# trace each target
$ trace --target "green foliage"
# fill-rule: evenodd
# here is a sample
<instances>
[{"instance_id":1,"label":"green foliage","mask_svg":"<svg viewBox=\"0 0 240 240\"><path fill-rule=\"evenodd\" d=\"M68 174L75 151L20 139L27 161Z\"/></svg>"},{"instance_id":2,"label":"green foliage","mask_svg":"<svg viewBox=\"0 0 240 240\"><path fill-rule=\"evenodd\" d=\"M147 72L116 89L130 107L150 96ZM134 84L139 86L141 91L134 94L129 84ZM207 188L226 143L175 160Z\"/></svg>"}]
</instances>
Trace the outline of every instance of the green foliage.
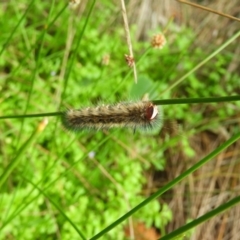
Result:
<instances>
[{"instance_id":1,"label":"green foliage","mask_svg":"<svg viewBox=\"0 0 240 240\"><path fill-rule=\"evenodd\" d=\"M170 42L162 51L148 50L149 42L133 42L137 60L147 52L137 67L139 76L139 84L135 85L129 69L125 64L124 55L127 51L122 24L113 25L107 21L111 15L120 13L110 1L105 1L101 7L97 5L91 16L78 48L76 40L81 33L89 10L89 4L81 16L77 16L67 8L63 11L65 3L59 2L51 7L49 2L34 1L34 5L14 32L13 31L22 17L29 1L23 1L18 4L9 3L7 11L0 7L0 27L1 33L0 44L5 49L0 59L1 75L1 104L0 115L46 112L50 112L71 107L77 108L101 102L116 102L120 100L138 99L147 93L151 99L162 97L215 96L231 94L239 84L239 76L229 74L226 70L226 64L232 57L229 53L226 58L220 55L200 74L194 74L176 90L159 95L183 73L193 68L199 60L205 57L204 52L200 49L189 51L194 37L190 30L182 29L175 37L174 43ZM68 220L51 203L51 198L85 236L90 237L96 234L146 198L142 192L146 181L143 173L153 167L158 170L163 170L166 162L164 151L167 147L174 147L178 141L172 139L162 144L158 133L133 133L127 130L114 130L109 133L97 132L85 132L76 134L65 131L58 119L49 118L49 124L32 145L26 149L19 163L0 190L0 239L79 239L79 235ZM13 160L19 149L35 130L39 122L36 118L23 120L5 120L0 127L1 135L0 174L3 174L6 167ZM141 221L148 225L163 229L173 217L168 206L154 200L132 216L135 221ZM164 118L169 119L185 120L191 126L198 126L203 120L204 105L195 110L188 105L164 107ZM77 32L70 48L69 57L65 67L62 62L66 52L69 27L66 23L71 21L73 25L71 34ZM123 225L127 226L126 222L108 233L103 239L124 239ZM235 115L234 111L228 108L226 112L220 108L211 115L221 119ZM195 154L186 138L183 142L185 154L190 157ZM110 55L110 63L103 65L103 57ZM30 182L34 182L46 195L41 194ZM14 33L8 46L4 45L12 33ZM71 59L75 53L76 57L71 66ZM185 113L195 111L193 116ZM59 77L61 72L65 72L64 76ZM223 82L220 86L219 81Z\"/></svg>"}]
</instances>

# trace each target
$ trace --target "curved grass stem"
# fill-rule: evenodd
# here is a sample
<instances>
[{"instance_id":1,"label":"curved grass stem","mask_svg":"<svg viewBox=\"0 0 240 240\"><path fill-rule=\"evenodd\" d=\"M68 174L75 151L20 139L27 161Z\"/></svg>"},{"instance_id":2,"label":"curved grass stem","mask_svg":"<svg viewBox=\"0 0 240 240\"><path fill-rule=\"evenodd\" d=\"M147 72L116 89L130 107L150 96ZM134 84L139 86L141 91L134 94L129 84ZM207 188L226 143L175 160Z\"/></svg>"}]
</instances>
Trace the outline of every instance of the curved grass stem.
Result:
<instances>
[{"instance_id":1,"label":"curved grass stem","mask_svg":"<svg viewBox=\"0 0 240 240\"><path fill-rule=\"evenodd\" d=\"M145 206L150 202L160 196L167 191L172 188L188 176L210 161L220 153L240 138L240 132L232 137L205 157L187 170L158 190L153 194L147 198L128 212L115 221L100 232L91 238L90 240L94 240L98 239L105 234L134 214L136 212ZM169 239L171 238L166 238Z\"/></svg>"},{"instance_id":2,"label":"curved grass stem","mask_svg":"<svg viewBox=\"0 0 240 240\"><path fill-rule=\"evenodd\" d=\"M156 100L152 100L152 102L156 105L167 105L186 104L206 103L231 102L229 101L240 101L240 95L235 95L237 96L216 97L206 98L197 98L177 99L170 99ZM25 118L32 118L45 117L62 116L63 112L59 111L58 112L42 113L31 114L17 115L12 115L0 116L0 120L3 119L7 119L20 118L18 119Z\"/></svg>"}]
</instances>

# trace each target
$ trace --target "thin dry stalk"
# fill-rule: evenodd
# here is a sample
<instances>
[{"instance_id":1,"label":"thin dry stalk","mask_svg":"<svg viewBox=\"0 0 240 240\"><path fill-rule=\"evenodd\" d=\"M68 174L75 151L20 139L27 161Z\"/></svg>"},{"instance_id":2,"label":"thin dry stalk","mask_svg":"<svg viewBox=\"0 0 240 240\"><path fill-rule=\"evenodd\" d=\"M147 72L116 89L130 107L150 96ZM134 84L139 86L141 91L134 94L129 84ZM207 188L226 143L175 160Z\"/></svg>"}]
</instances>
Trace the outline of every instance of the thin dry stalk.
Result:
<instances>
[{"instance_id":1,"label":"thin dry stalk","mask_svg":"<svg viewBox=\"0 0 240 240\"><path fill-rule=\"evenodd\" d=\"M137 74L136 65L134 60L134 56L132 46L130 33L128 21L126 10L125 4L124 0L121 0L122 12L123 19L124 23L124 28L126 36L127 43L129 51L129 56L127 56L133 59L133 60L131 65L133 69L135 83L137 83Z\"/></svg>"},{"instance_id":2,"label":"thin dry stalk","mask_svg":"<svg viewBox=\"0 0 240 240\"><path fill-rule=\"evenodd\" d=\"M221 16L226 17L233 20L238 21L240 22L240 19L232 16L233 15L226 14L212 9L207 7L201 6L201 5L190 2L183 0L177 0L178 2L186 4L191 6L196 7L209 12L217 14Z\"/></svg>"},{"instance_id":3,"label":"thin dry stalk","mask_svg":"<svg viewBox=\"0 0 240 240\"><path fill-rule=\"evenodd\" d=\"M126 205L129 212L131 209L131 207L128 196L125 191L124 189L111 175L104 167L102 164L100 164L98 160L93 156L94 157L90 157L91 161L95 164L106 178L116 186L116 188L120 190L126 202ZM130 233L131 238L134 239L135 234L134 232L133 219L131 215L128 220L128 226ZM86 153L87 149L84 146L80 145L80 146Z\"/></svg>"}]
</instances>

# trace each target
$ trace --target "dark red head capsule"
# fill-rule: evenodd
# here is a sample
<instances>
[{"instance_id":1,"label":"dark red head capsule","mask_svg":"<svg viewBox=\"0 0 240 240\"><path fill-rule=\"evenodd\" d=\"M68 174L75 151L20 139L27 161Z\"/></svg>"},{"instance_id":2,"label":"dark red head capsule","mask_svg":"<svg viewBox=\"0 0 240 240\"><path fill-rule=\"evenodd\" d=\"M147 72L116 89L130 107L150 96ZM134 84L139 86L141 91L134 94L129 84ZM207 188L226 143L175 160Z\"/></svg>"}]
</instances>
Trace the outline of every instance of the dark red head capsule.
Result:
<instances>
[{"instance_id":1,"label":"dark red head capsule","mask_svg":"<svg viewBox=\"0 0 240 240\"><path fill-rule=\"evenodd\" d=\"M158 110L157 106L155 106L152 104L150 105L146 108L146 115L145 115L147 120L151 120L155 119L158 114Z\"/></svg>"}]
</instances>

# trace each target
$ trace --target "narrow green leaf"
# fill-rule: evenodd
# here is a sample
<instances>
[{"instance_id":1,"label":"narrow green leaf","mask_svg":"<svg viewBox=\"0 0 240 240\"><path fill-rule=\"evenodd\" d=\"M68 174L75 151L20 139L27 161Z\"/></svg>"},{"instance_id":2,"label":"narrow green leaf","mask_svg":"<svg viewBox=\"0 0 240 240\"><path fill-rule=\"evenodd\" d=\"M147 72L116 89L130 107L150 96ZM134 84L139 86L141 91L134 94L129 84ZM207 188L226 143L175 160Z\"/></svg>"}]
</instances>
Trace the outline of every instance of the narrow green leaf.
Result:
<instances>
[{"instance_id":1,"label":"narrow green leaf","mask_svg":"<svg viewBox=\"0 0 240 240\"><path fill-rule=\"evenodd\" d=\"M4 51L9 44L14 34L22 22L25 18L29 10L33 4L35 0L32 0L25 11L20 20L18 21L17 22L16 26L15 26L10 34L10 35L3 46L0 52L0 57Z\"/></svg>"},{"instance_id":2,"label":"narrow green leaf","mask_svg":"<svg viewBox=\"0 0 240 240\"><path fill-rule=\"evenodd\" d=\"M168 91L169 91L178 85L182 82L189 76L198 69L219 53L231 43L240 36L240 31L239 31L234 35L227 41L223 44L216 50L212 53L196 66L190 71L187 73L182 77L174 83L171 85L160 94L162 94Z\"/></svg>"},{"instance_id":3,"label":"narrow green leaf","mask_svg":"<svg viewBox=\"0 0 240 240\"><path fill-rule=\"evenodd\" d=\"M160 238L162 240L169 240L174 238L184 233L202 223L205 222L211 218L230 208L239 203L240 203L240 196L239 196L235 198L224 204L221 205L215 209L207 213L200 217L185 225L166 235Z\"/></svg>"},{"instance_id":4,"label":"narrow green leaf","mask_svg":"<svg viewBox=\"0 0 240 240\"><path fill-rule=\"evenodd\" d=\"M36 128L32 134L27 140L19 149L16 154L16 156L9 164L6 168L2 175L0 177L0 188L1 188L3 184L20 161L22 156L27 149L31 144L33 141L43 129L44 126L45 128L45 124L43 121L42 124L41 122L37 128Z\"/></svg>"},{"instance_id":5,"label":"narrow green leaf","mask_svg":"<svg viewBox=\"0 0 240 240\"><path fill-rule=\"evenodd\" d=\"M155 199L161 195L165 192L173 187L182 180L195 171L208 162L217 155L221 152L240 138L240 132L232 137L223 144L217 148L208 155L193 166L177 177L160 189L155 193L146 199L138 205L118 219L100 232L90 239L94 240L99 238L121 223L140 209L144 207L146 205L151 201Z\"/></svg>"},{"instance_id":6,"label":"narrow green leaf","mask_svg":"<svg viewBox=\"0 0 240 240\"><path fill-rule=\"evenodd\" d=\"M231 102L229 101L240 101L240 95L235 95L237 96L216 97L204 98L197 98L177 99L170 99L156 100L152 100L152 102L156 105L167 105L186 104L206 103ZM51 113L42 113L32 114L16 115L0 116L0 121L1 119L22 118L31 118L55 116L60 116L64 113L62 112L53 112Z\"/></svg>"},{"instance_id":7,"label":"narrow green leaf","mask_svg":"<svg viewBox=\"0 0 240 240\"><path fill-rule=\"evenodd\" d=\"M27 180L24 176L23 178L33 186L34 186L34 188L38 189L38 191L48 199L52 204L53 205L55 206L62 215L71 225L76 231L83 240L86 240L86 238L83 234L71 220L64 212L64 210L59 206L58 205L54 200L50 197L41 189L35 184L28 179Z\"/></svg>"}]
</instances>

